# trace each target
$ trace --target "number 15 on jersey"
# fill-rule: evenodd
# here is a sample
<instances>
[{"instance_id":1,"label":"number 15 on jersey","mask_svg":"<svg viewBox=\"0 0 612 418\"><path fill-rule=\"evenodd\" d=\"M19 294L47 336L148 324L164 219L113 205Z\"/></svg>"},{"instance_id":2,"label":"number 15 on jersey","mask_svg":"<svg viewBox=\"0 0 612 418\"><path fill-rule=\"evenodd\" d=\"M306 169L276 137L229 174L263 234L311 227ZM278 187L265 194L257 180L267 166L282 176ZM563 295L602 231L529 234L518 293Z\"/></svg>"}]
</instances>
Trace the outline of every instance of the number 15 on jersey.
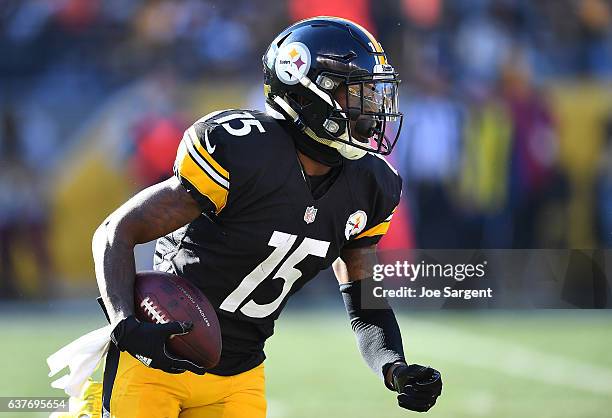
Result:
<instances>
[{"instance_id":1,"label":"number 15 on jersey","mask_svg":"<svg viewBox=\"0 0 612 418\"><path fill-rule=\"evenodd\" d=\"M309 255L324 258L331 243L306 237L295 250L286 259L272 278L280 278L284 280L283 287L280 295L273 301L267 304L260 305L252 299L239 309L245 315L255 318L263 318L276 311L291 289L294 283L302 276L302 272L294 267ZM244 278L239 285L223 302L220 306L221 309L234 313L238 308L267 277L271 275L274 270L282 261L296 242L297 236L277 231L274 231L267 245L275 248L273 252Z\"/></svg>"}]
</instances>

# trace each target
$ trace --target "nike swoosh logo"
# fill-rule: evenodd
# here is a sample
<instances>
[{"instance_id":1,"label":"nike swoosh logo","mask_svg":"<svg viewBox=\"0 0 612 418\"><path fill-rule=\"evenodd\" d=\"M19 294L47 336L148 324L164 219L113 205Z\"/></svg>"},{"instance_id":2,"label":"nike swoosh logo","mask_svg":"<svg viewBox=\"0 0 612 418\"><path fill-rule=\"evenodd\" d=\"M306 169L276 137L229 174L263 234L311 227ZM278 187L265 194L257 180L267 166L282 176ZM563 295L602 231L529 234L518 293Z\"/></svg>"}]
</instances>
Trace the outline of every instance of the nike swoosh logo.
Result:
<instances>
[{"instance_id":1,"label":"nike swoosh logo","mask_svg":"<svg viewBox=\"0 0 612 418\"><path fill-rule=\"evenodd\" d=\"M208 132L206 129L205 133L204 138L206 149L209 154L213 154L216 149L216 144L215 146L211 146L211 145L208 138Z\"/></svg>"}]
</instances>

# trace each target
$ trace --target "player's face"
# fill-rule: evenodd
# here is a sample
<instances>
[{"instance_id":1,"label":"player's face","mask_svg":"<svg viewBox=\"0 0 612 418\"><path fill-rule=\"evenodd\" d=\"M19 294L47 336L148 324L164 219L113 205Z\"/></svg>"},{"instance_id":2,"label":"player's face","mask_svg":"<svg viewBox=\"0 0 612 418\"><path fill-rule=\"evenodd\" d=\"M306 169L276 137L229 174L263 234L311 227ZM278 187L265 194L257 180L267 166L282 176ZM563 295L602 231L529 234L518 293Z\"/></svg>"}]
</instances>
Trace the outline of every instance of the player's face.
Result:
<instances>
[{"instance_id":1,"label":"player's face","mask_svg":"<svg viewBox=\"0 0 612 418\"><path fill-rule=\"evenodd\" d=\"M397 112L397 84L389 82L379 82L352 84L347 86L342 84L337 88L334 94L335 99L345 111L349 114L351 134L353 137L361 142L366 143L373 139L374 129L380 125L384 117L381 114Z\"/></svg>"},{"instance_id":2,"label":"player's face","mask_svg":"<svg viewBox=\"0 0 612 418\"><path fill-rule=\"evenodd\" d=\"M361 115L361 106L359 96L355 95L355 91L350 91L355 86L350 86L347 90L347 86L342 84L336 90L334 94L335 100L339 103L343 110L348 112L350 120L350 127L351 135L360 142L367 143L369 142L369 138L362 134L356 132L356 126L358 118L368 118L367 116ZM366 105L364 102L364 108Z\"/></svg>"}]
</instances>

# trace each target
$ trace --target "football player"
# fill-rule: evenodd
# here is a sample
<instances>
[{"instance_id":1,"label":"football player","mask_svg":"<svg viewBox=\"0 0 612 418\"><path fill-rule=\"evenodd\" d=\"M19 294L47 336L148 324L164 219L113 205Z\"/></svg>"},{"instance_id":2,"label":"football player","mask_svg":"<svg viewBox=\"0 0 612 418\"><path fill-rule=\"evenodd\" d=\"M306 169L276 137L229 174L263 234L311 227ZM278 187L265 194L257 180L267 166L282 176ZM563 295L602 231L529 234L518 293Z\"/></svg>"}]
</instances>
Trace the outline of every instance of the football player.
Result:
<instances>
[{"instance_id":1,"label":"football player","mask_svg":"<svg viewBox=\"0 0 612 418\"><path fill-rule=\"evenodd\" d=\"M264 374L264 344L288 298L323 269L333 265L362 357L389 389L396 392L400 407L422 412L431 409L442 390L440 373L429 367L406 363L398 323L385 300L382 306L369 306L364 295L376 262L375 246L388 229L392 214L400 199L401 178L382 156L390 153L400 133L402 115L397 110L398 77L377 40L366 29L345 19L321 16L301 21L285 29L272 43L263 57L266 110L222 110L203 117L187 129L178 150L172 177L137 194L108 217L95 232L93 246L97 280L113 331L105 365L102 402L104 416L127 418L145 417L254 418L265 417ZM168 353L164 345L170 336L189 332L189 323L152 324L138 321L133 314L134 245L157 239L154 268L179 275L198 285L217 310L222 332L222 351L220 363L209 371Z\"/></svg>"}]
</instances>

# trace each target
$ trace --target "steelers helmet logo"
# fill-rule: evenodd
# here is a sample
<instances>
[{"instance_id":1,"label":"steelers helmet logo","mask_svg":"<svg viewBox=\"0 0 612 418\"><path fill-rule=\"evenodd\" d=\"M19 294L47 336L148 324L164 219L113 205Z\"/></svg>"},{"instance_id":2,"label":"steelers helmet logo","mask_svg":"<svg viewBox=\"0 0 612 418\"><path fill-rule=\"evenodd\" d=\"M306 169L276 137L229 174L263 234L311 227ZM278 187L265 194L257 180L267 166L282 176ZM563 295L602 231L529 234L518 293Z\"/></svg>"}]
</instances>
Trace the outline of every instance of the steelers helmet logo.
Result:
<instances>
[{"instance_id":1,"label":"steelers helmet logo","mask_svg":"<svg viewBox=\"0 0 612 418\"><path fill-rule=\"evenodd\" d=\"M345 231L345 236L347 240L352 236L356 235L363 231L366 225L367 220L367 216L365 212L360 209L349 216L346 224Z\"/></svg>"},{"instance_id":2,"label":"steelers helmet logo","mask_svg":"<svg viewBox=\"0 0 612 418\"><path fill-rule=\"evenodd\" d=\"M300 78L307 74L310 68L311 62L311 56L309 50L303 43L297 42L292 42L280 48L276 57L275 66L275 70L278 78L284 83L290 85L294 85L298 83Z\"/></svg>"}]
</instances>

